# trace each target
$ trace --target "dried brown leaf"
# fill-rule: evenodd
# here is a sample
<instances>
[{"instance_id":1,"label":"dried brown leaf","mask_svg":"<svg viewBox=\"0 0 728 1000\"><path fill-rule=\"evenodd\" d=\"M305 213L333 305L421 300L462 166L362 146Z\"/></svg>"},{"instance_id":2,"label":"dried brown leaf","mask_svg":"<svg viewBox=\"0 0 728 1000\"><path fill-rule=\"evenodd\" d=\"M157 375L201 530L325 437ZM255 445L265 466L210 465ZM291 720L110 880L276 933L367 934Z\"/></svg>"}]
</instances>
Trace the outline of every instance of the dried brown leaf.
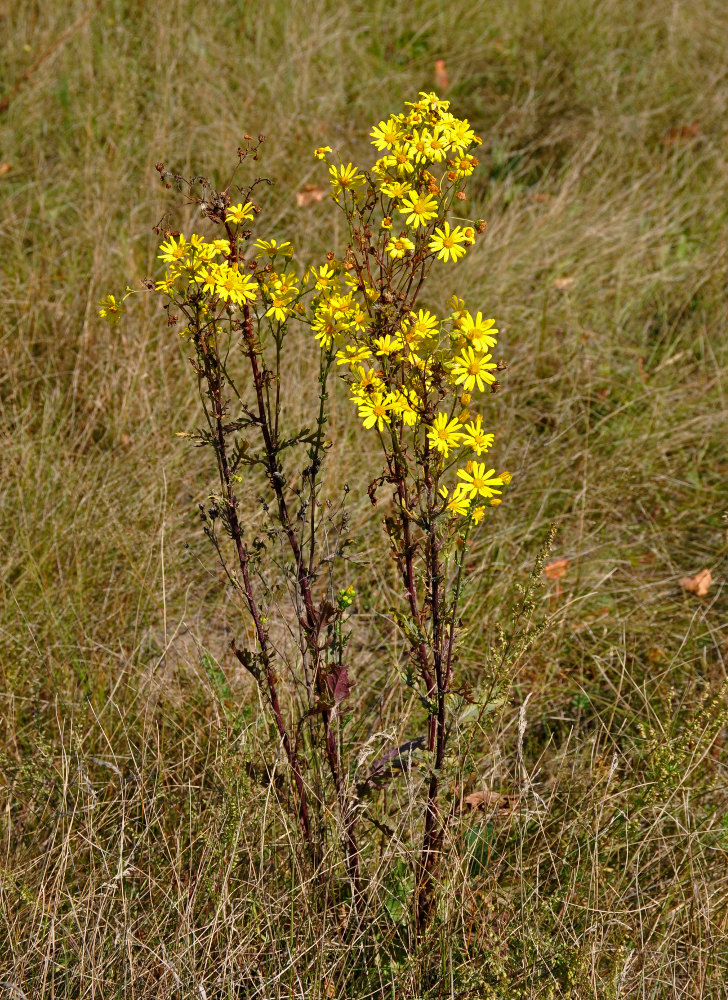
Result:
<instances>
[{"instance_id":1,"label":"dried brown leaf","mask_svg":"<svg viewBox=\"0 0 728 1000\"><path fill-rule=\"evenodd\" d=\"M476 791L464 797L463 801L465 805L474 810L481 810L491 813L495 812L501 814L506 814L512 812L517 802L517 797L505 795L489 790L482 791Z\"/></svg>"},{"instance_id":2,"label":"dried brown leaf","mask_svg":"<svg viewBox=\"0 0 728 1000\"><path fill-rule=\"evenodd\" d=\"M7 162L2 162L0 165L0 176L6 174L10 172L12 168L11 164Z\"/></svg>"},{"instance_id":3,"label":"dried brown leaf","mask_svg":"<svg viewBox=\"0 0 728 1000\"><path fill-rule=\"evenodd\" d=\"M691 577L684 577L680 579L680 584L683 589L700 597L705 597L712 582L712 575L709 569L704 568Z\"/></svg>"},{"instance_id":4,"label":"dried brown leaf","mask_svg":"<svg viewBox=\"0 0 728 1000\"><path fill-rule=\"evenodd\" d=\"M450 81L449 76L444 59L438 59L435 61L434 72L435 84L438 91L444 91L448 89L450 85Z\"/></svg>"},{"instance_id":5,"label":"dried brown leaf","mask_svg":"<svg viewBox=\"0 0 728 1000\"><path fill-rule=\"evenodd\" d=\"M571 287L576 281L576 277L570 276L572 277L566 277L555 279L553 283L554 287L559 290L565 290Z\"/></svg>"},{"instance_id":6,"label":"dried brown leaf","mask_svg":"<svg viewBox=\"0 0 728 1000\"><path fill-rule=\"evenodd\" d=\"M570 564L571 560L563 558L552 561L544 567L544 573L548 579L557 580L565 575Z\"/></svg>"},{"instance_id":7,"label":"dried brown leaf","mask_svg":"<svg viewBox=\"0 0 728 1000\"><path fill-rule=\"evenodd\" d=\"M296 199L298 207L304 207L314 203L321 202L324 196L324 191L320 186L314 185L305 185L296 195Z\"/></svg>"}]
</instances>

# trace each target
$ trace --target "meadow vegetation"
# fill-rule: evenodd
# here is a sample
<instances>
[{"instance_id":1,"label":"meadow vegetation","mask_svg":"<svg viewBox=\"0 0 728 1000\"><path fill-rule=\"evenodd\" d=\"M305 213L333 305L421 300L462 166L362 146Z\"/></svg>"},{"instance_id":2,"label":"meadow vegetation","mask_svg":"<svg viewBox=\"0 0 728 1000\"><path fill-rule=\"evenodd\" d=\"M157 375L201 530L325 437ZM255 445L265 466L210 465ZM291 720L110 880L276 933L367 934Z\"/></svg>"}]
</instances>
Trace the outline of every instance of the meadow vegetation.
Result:
<instances>
[{"instance_id":1,"label":"meadow vegetation","mask_svg":"<svg viewBox=\"0 0 728 1000\"><path fill-rule=\"evenodd\" d=\"M282 2L163 5L111 0L94 7L77 2L12 4L0 16L0 233L0 388L2 549L0 556L0 995L31 998L523 998L718 997L728 975L728 800L726 766L728 359L726 272L728 72L724 56L728 14L723 3L527 0L518 3ZM424 771L404 768L376 797L367 912L351 922L336 849L314 879L286 809L278 739L265 722L255 686L229 647L245 627L203 532L198 507L216 485L205 456L174 436L197 428L199 397L181 342L154 295L132 295L122 324L109 328L97 315L103 295L160 274L154 225L167 214L187 233L198 227L193 208L161 184L154 164L223 181L245 133L268 136L255 169L276 180L265 196L267 234L295 241L299 259L313 263L345 246L346 231L329 200L309 196L328 176L311 151L328 143L356 163L368 158L370 125L436 81L438 58L450 77L444 95L483 139L466 209L489 226L456 270L433 269L432 308L456 292L498 320L500 353L510 366L493 401L498 466L514 474L505 502L467 551L466 636L459 669L470 690L481 691L499 628L506 628L552 524L555 534L534 617L550 621L445 768L454 817L435 912L424 936L412 925L413 835ZM366 491L383 464L340 385L331 385L328 474L332 494L349 484L349 559L356 637L351 700L364 725L355 738L377 755L420 735L421 711L400 675L406 644L389 612L401 589L387 559L384 501L373 509ZM318 349L301 334L297 368L283 374L287 416L294 425L317 399ZM705 566L714 578L703 597L679 585ZM23 73L87 12L89 16L23 80Z\"/></svg>"}]
</instances>

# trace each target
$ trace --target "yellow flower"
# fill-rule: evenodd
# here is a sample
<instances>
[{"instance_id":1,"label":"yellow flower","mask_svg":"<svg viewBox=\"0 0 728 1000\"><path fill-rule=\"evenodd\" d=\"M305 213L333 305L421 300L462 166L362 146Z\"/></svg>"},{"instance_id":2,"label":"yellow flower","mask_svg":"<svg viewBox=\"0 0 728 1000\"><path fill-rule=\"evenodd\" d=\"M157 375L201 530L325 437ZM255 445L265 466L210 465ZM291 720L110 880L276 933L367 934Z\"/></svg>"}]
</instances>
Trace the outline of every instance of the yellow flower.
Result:
<instances>
[{"instance_id":1,"label":"yellow flower","mask_svg":"<svg viewBox=\"0 0 728 1000\"><path fill-rule=\"evenodd\" d=\"M375 390L370 396L357 400L359 415L363 420L364 429L370 429L376 425L379 431L384 430L384 425L390 423L389 412L391 408L391 396Z\"/></svg>"},{"instance_id":2,"label":"yellow flower","mask_svg":"<svg viewBox=\"0 0 728 1000\"><path fill-rule=\"evenodd\" d=\"M401 180L389 180L379 185L381 192L392 198L402 198L412 190L411 186L408 182Z\"/></svg>"},{"instance_id":3,"label":"yellow flower","mask_svg":"<svg viewBox=\"0 0 728 1000\"><path fill-rule=\"evenodd\" d=\"M385 251L389 253L392 258L397 259L403 258L405 254L414 250L415 246L413 242L407 238L400 237L394 240L390 240L385 247Z\"/></svg>"},{"instance_id":4,"label":"yellow flower","mask_svg":"<svg viewBox=\"0 0 728 1000\"><path fill-rule=\"evenodd\" d=\"M495 377L490 373L497 368L497 364L491 361L491 354L476 354L472 347L467 347L460 356L455 359L452 365L451 372L455 379L455 385L462 385L466 391L471 391L477 385L478 390L482 391L485 384L494 383Z\"/></svg>"},{"instance_id":5,"label":"yellow flower","mask_svg":"<svg viewBox=\"0 0 728 1000\"><path fill-rule=\"evenodd\" d=\"M335 165L329 165L329 171L332 185L340 190L347 189L351 189L365 182L365 177L357 172L357 168L351 162L346 166L341 165L338 169Z\"/></svg>"},{"instance_id":6,"label":"yellow flower","mask_svg":"<svg viewBox=\"0 0 728 1000\"><path fill-rule=\"evenodd\" d=\"M346 364L354 364L360 362L369 360L372 356L370 349L365 346L358 347L350 345L346 345L344 350L336 352L337 365Z\"/></svg>"},{"instance_id":7,"label":"yellow flower","mask_svg":"<svg viewBox=\"0 0 728 1000\"><path fill-rule=\"evenodd\" d=\"M462 436L462 424L455 418L449 420L447 413L439 412L428 432L428 440L432 448L443 453L446 458L451 448L455 448L459 446Z\"/></svg>"},{"instance_id":8,"label":"yellow flower","mask_svg":"<svg viewBox=\"0 0 728 1000\"><path fill-rule=\"evenodd\" d=\"M415 394L407 390L392 392L392 403L391 408L393 413L401 417L406 426L413 426L418 422L419 414L417 407L420 405L420 401Z\"/></svg>"},{"instance_id":9,"label":"yellow flower","mask_svg":"<svg viewBox=\"0 0 728 1000\"><path fill-rule=\"evenodd\" d=\"M495 470L491 469L486 472L484 463L473 462L469 464L472 471L468 473L467 469L458 469L457 474L464 482L460 485L461 489L466 492L469 497L481 496L488 498L495 496L502 491L492 488L503 485L502 480L494 475Z\"/></svg>"},{"instance_id":10,"label":"yellow flower","mask_svg":"<svg viewBox=\"0 0 728 1000\"><path fill-rule=\"evenodd\" d=\"M440 162L445 159L446 151L449 144L443 135L442 130L440 126L436 127L431 135L428 134L426 146L426 155L431 161Z\"/></svg>"},{"instance_id":11,"label":"yellow flower","mask_svg":"<svg viewBox=\"0 0 728 1000\"><path fill-rule=\"evenodd\" d=\"M376 354L379 356L388 356L402 350L404 345L398 337L393 338L388 334L374 340L374 344L377 348Z\"/></svg>"},{"instance_id":12,"label":"yellow flower","mask_svg":"<svg viewBox=\"0 0 728 1000\"><path fill-rule=\"evenodd\" d=\"M508 485L512 480L512 474L508 471L502 471L499 475L504 485Z\"/></svg>"},{"instance_id":13,"label":"yellow flower","mask_svg":"<svg viewBox=\"0 0 728 1000\"><path fill-rule=\"evenodd\" d=\"M454 119L452 122L448 123L447 130L450 147L458 149L464 149L473 144L476 140L476 135L467 119Z\"/></svg>"},{"instance_id":14,"label":"yellow flower","mask_svg":"<svg viewBox=\"0 0 728 1000\"><path fill-rule=\"evenodd\" d=\"M173 293L176 279L180 276L170 269L165 272L165 277L155 283L155 289L169 296Z\"/></svg>"},{"instance_id":15,"label":"yellow flower","mask_svg":"<svg viewBox=\"0 0 728 1000\"><path fill-rule=\"evenodd\" d=\"M274 238L268 241L261 239L255 241L255 246L263 252L256 254L256 258L266 255L272 258L279 254L286 257L291 257L294 251L291 243L287 241L279 245Z\"/></svg>"},{"instance_id":16,"label":"yellow flower","mask_svg":"<svg viewBox=\"0 0 728 1000\"><path fill-rule=\"evenodd\" d=\"M172 263L181 261L190 249L183 234L179 234L179 242L176 242L174 236L170 236L167 242L162 243L159 248L162 252L157 257L167 263Z\"/></svg>"},{"instance_id":17,"label":"yellow flower","mask_svg":"<svg viewBox=\"0 0 728 1000\"><path fill-rule=\"evenodd\" d=\"M494 434L484 432L482 426L482 419L479 414L474 421L465 425L463 446L470 448L479 456L490 448L494 441Z\"/></svg>"},{"instance_id":18,"label":"yellow flower","mask_svg":"<svg viewBox=\"0 0 728 1000\"><path fill-rule=\"evenodd\" d=\"M409 149L399 147L395 149L392 153L378 161L378 164L385 169L392 169L401 176L413 172L414 166L411 160Z\"/></svg>"},{"instance_id":19,"label":"yellow flower","mask_svg":"<svg viewBox=\"0 0 728 1000\"><path fill-rule=\"evenodd\" d=\"M314 154L315 158L321 160L325 159L326 154L332 152L332 148L329 146L323 146L315 149Z\"/></svg>"},{"instance_id":20,"label":"yellow flower","mask_svg":"<svg viewBox=\"0 0 728 1000\"><path fill-rule=\"evenodd\" d=\"M408 341L412 337L417 340L426 339L434 334L440 324L436 316L427 310L420 309L417 314L411 312L410 316L414 321L409 329L407 337Z\"/></svg>"},{"instance_id":21,"label":"yellow flower","mask_svg":"<svg viewBox=\"0 0 728 1000\"><path fill-rule=\"evenodd\" d=\"M399 211L403 214L407 215L406 224L415 229L421 225L425 225L431 219L437 216L438 208L437 201L432 197L426 194L419 194L411 191L402 201Z\"/></svg>"},{"instance_id":22,"label":"yellow flower","mask_svg":"<svg viewBox=\"0 0 728 1000\"><path fill-rule=\"evenodd\" d=\"M457 226L451 230L449 222L445 221L442 228L436 228L434 234L430 240L428 246L431 251L437 254L437 258L447 262L451 257L454 262L467 252L461 244L467 240L464 230Z\"/></svg>"},{"instance_id":23,"label":"yellow flower","mask_svg":"<svg viewBox=\"0 0 728 1000\"><path fill-rule=\"evenodd\" d=\"M390 117L388 121L380 121L378 125L373 127L369 134L372 138L372 144L377 150L382 151L386 149L391 149L396 145L400 138L401 134L401 125L394 117Z\"/></svg>"},{"instance_id":24,"label":"yellow flower","mask_svg":"<svg viewBox=\"0 0 728 1000\"><path fill-rule=\"evenodd\" d=\"M373 369L366 369L362 366L358 365L355 372L357 379L351 386L353 392L359 396L366 396L374 389L380 390L383 386L382 377Z\"/></svg>"},{"instance_id":25,"label":"yellow flower","mask_svg":"<svg viewBox=\"0 0 728 1000\"><path fill-rule=\"evenodd\" d=\"M317 273L315 266L311 268L311 275L315 280L315 289L321 291L332 287L335 280L335 271L325 264L320 267Z\"/></svg>"},{"instance_id":26,"label":"yellow flower","mask_svg":"<svg viewBox=\"0 0 728 1000\"><path fill-rule=\"evenodd\" d=\"M382 219L381 228L388 230L392 230L392 218L389 216L387 216Z\"/></svg>"},{"instance_id":27,"label":"yellow flower","mask_svg":"<svg viewBox=\"0 0 728 1000\"><path fill-rule=\"evenodd\" d=\"M244 204L240 203L234 206L230 206L227 210L226 215L226 222L234 224L239 224L247 220L251 220L254 218L253 205L249 201Z\"/></svg>"},{"instance_id":28,"label":"yellow flower","mask_svg":"<svg viewBox=\"0 0 728 1000\"><path fill-rule=\"evenodd\" d=\"M240 273L237 268L226 263L211 265L209 269L201 275L204 285L204 290L216 294L224 301L239 305L256 299L258 290L256 281L249 275Z\"/></svg>"},{"instance_id":29,"label":"yellow flower","mask_svg":"<svg viewBox=\"0 0 728 1000\"><path fill-rule=\"evenodd\" d=\"M472 516L473 522L477 525L481 521L484 515L485 511L485 506L479 506L474 509Z\"/></svg>"},{"instance_id":30,"label":"yellow flower","mask_svg":"<svg viewBox=\"0 0 728 1000\"><path fill-rule=\"evenodd\" d=\"M116 324L119 320L124 309L116 300L114 295L108 294L104 299L99 302L99 316L112 324Z\"/></svg>"},{"instance_id":31,"label":"yellow flower","mask_svg":"<svg viewBox=\"0 0 728 1000\"><path fill-rule=\"evenodd\" d=\"M478 312L475 318L467 311L458 324L461 331L478 351L483 351L496 345L496 335L499 331L494 328L495 320L491 319L483 320L482 312Z\"/></svg>"},{"instance_id":32,"label":"yellow flower","mask_svg":"<svg viewBox=\"0 0 728 1000\"><path fill-rule=\"evenodd\" d=\"M273 317L280 322L285 322L287 316L292 314L293 310L289 307L290 299L280 295L273 295L270 306L266 312L267 317Z\"/></svg>"},{"instance_id":33,"label":"yellow flower","mask_svg":"<svg viewBox=\"0 0 728 1000\"><path fill-rule=\"evenodd\" d=\"M455 516L459 515L463 516L467 515L470 507L470 500L466 492L460 489L459 483L445 507Z\"/></svg>"}]
</instances>

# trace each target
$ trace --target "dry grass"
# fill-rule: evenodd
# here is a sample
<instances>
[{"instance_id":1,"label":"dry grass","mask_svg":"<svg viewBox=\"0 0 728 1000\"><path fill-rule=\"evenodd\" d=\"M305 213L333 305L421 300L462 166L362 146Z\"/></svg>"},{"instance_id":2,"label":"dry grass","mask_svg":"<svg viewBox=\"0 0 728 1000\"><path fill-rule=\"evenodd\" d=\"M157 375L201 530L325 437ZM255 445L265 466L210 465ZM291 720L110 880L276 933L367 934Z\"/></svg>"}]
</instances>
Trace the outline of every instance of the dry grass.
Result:
<instances>
[{"instance_id":1,"label":"dry grass","mask_svg":"<svg viewBox=\"0 0 728 1000\"><path fill-rule=\"evenodd\" d=\"M728 974L728 805L725 743L728 372L726 273L728 71L723 57L728 18L724 4L566 0L490 4L280 2L164 5L108 0L19 87L0 123L0 247L3 279L0 309L1 713L0 993L14 998L451 997L719 997ZM296 207L294 190L320 178L309 151L324 140L354 156L365 153L366 124L432 81L437 57L447 60L453 101L486 139L471 212L489 219L488 235L460 269L459 291L498 317L509 374L496 405L501 463L517 475L494 532L472 551L467 675L476 688L488 668L487 647L551 522L559 526L553 556L571 559L568 574L542 598L557 620L521 665L507 696L463 748L464 769L453 766L453 794L485 787L511 796L509 809L461 815L453 830L441 906L430 940L419 950L411 940L405 905L411 885L408 839L418 776L403 777L378 805L394 833L372 841L369 921L341 939L336 855L324 884L311 884L291 841L276 782L264 778L276 755L249 686L225 651L232 610L193 514L208 485L204 466L173 435L195 425L195 393L177 344L149 298L137 296L125 324L111 332L96 319L96 299L153 270L154 222L177 205L157 183L153 162L222 176L244 131L270 135L262 169L277 179L267 216L271 232L294 235L305 260L332 243L330 206ZM373 467L342 392L336 403L332 490L351 482L360 628L359 697L377 691L367 715L379 746L412 735L419 718L396 677L397 640L382 613L394 593L365 491ZM79 3L16 4L0 15L0 96L89 6ZM682 593L677 580L707 565L716 581L704 600ZM431 292L436 306L454 291L445 267ZM222 687L208 657L216 658L228 681Z\"/></svg>"}]
</instances>

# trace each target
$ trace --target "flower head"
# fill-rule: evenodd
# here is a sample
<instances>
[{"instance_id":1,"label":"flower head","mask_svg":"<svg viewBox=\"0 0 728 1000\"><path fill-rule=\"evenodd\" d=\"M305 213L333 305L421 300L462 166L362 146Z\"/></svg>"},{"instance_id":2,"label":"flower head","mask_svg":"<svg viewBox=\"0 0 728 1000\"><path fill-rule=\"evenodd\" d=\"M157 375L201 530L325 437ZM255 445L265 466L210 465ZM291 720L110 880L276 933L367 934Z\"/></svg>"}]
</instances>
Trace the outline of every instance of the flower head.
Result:
<instances>
[{"instance_id":1,"label":"flower head","mask_svg":"<svg viewBox=\"0 0 728 1000\"><path fill-rule=\"evenodd\" d=\"M402 237L388 241L385 247L385 251L394 259L401 259L408 253L414 250L415 244L407 238Z\"/></svg>"},{"instance_id":2,"label":"flower head","mask_svg":"<svg viewBox=\"0 0 728 1000\"><path fill-rule=\"evenodd\" d=\"M399 211L403 214L407 215L406 224L411 225L413 229L417 229L420 225L425 225L431 219L436 217L438 212L438 205L436 199L427 194L419 194L413 191L407 194L402 201Z\"/></svg>"},{"instance_id":3,"label":"flower head","mask_svg":"<svg viewBox=\"0 0 728 1000\"><path fill-rule=\"evenodd\" d=\"M479 391L483 391L484 385L493 383L495 379L491 372L497 368L497 364L491 361L491 354L476 354L472 347L467 347L460 356L456 358L452 364L451 372L454 377L454 385L462 385L466 391L472 391L476 385Z\"/></svg>"},{"instance_id":4,"label":"flower head","mask_svg":"<svg viewBox=\"0 0 728 1000\"><path fill-rule=\"evenodd\" d=\"M500 494L500 490L493 488L503 485L502 480L494 474L494 468L486 471L484 463L473 462L468 464L471 471L466 468L457 470L457 474L463 481L459 486L470 497L481 496L489 498Z\"/></svg>"},{"instance_id":5,"label":"flower head","mask_svg":"<svg viewBox=\"0 0 728 1000\"><path fill-rule=\"evenodd\" d=\"M234 224L239 224L247 220L252 220L254 217L253 206L251 202L246 202L244 205L240 203L234 206L230 206L227 210L226 215L226 222Z\"/></svg>"},{"instance_id":6,"label":"flower head","mask_svg":"<svg viewBox=\"0 0 728 1000\"><path fill-rule=\"evenodd\" d=\"M428 432L428 440L432 448L442 453L446 458L451 448L458 447L462 438L462 424L455 418L449 419L447 413L439 412L436 416L431 427Z\"/></svg>"},{"instance_id":7,"label":"flower head","mask_svg":"<svg viewBox=\"0 0 728 1000\"><path fill-rule=\"evenodd\" d=\"M456 261L467 252L461 244L468 242L465 231L458 226L451 230L449 222L445 221L442 228L436 228L434 233L429 242L428 247L432 252L437 254L437 258L446 262L450 259Z\"/></svg>"}]
</instances>

